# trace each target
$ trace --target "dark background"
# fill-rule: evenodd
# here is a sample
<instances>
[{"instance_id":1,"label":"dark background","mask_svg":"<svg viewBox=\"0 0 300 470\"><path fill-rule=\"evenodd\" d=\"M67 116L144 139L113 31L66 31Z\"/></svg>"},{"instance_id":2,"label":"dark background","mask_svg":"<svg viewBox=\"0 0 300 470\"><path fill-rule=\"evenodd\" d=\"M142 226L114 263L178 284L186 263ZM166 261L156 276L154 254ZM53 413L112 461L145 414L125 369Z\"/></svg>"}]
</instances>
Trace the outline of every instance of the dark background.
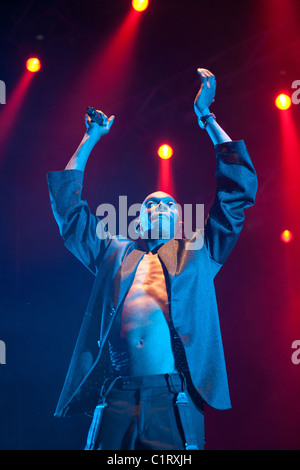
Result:
<instances>
[{"instance_id":1,"label":"dark background","mask_svg":"<svg viewBox=\"0 0 300 470\"><path fill-rule=\"evenodd\" d=\"M53 1L0 1L1 36L0 77L7 85L7 103L24 70L25 61L29 55L39 55L43 68L33 79L12 131L0 157L1 258L0 339L6 343L8 363L0 365L0 449L83 449L90 420L86 417L58 420L53 416L94 278L64 247L50 209L46 178L47 171L63 169L83 136L85 107L91 104L116 117L113 128L94 151L86 169L84 195L93 211L103 202L117 205L119 195L128 195L128 204L142 201L146 195L156 189L159 167L156 151L160 142L169 141L175 150L172 164L173 180L178 200L183 203L204 203L207 211L215 196L215 152L208 135L198 127L192 104L200 85L197 67L209 68L217 77L217 96L211 110L217 115L219 123L234 140L244 139L258 173L259 185L256 205L248 211L244 229L235 249L215 280L233 409L227 411L207 410L206 429L207 449L277 450L300 449L300 366L292 363L292 342L300 338L299 305L299 246L298 185L286 187L283 182L284 167L290 162L283 160L279 112L273 103L278 91L291 92L291 83L300 78L299 1L252 0L248 1L152 0L147 11L142 14L129 69L115 69L96 77L98 88L90 90L88 78L78 86L80 76L87 71L95 54L118 29L131 7L130 0ZM294 238L291 244L282 244L279 233L286 228L293 230ZM299 128L300 106L293 105L291 112L294 123ZM88 89L93 102L86 102L85 94ZM107 82L110 73L113 85Z\"/></svg>"}]
</instances>

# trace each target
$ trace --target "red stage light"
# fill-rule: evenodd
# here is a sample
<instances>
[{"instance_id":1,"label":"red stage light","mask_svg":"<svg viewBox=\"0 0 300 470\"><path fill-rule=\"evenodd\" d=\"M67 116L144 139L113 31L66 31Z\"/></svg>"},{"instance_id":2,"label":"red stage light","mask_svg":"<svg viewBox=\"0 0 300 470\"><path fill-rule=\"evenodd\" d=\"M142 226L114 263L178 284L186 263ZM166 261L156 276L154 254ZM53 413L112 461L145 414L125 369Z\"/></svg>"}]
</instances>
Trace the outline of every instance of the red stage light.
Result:
<instances>
[{"instance_id":1,"label":"red stage light","mask_svg":"<svg viewBox=\"0 0 300 470\"><path fill-rule=\"evenodd\" d=\"M164 144L160 146L157 153L158 153L159 157L163 159L168 159L172 157L173 153L173 149L167 144Z\"/></svg>"},{"instance_id":2,"label":"red stage light","mask_svg":"<svg viewBox=\"0 0 300 470\"><path fill-rule=\"evenodd\" d=\"M133 8L137 11L143 11L147 8L149 4L149 0L132 0L132 4Z\"/></svg>"},{"instance_id":3,"label":"red stage light","mask_svg":"<svg viewBox=\"0 0 300 470\"><path fill-rule=\"evenodd\" d=\"M284 110L288 109L291 105L291 99L288 95L284 94L279 94L281 95L278 95L275 101L275 103L278 109L283 110Z\"/></svg>"},{"instance_id":4,"label":"red stage light","mask_svg":"<svg viewBox=\"0 0 300 470\"><path fill-rule=\"evenodd\" d=\"M39 71L41 67L41 63L39 59L37 58L29 58L26 63L27 70L34 73Z\"/></svg>"},{"instance_id":5,"label":"red stage light","mask_svg":"<svg viewBox=\"0 0 300 470\"><path fill-rule=\"evenodd\" d=\"M281 239L284 243L288 243L292 241L293 237L293 233L289 230L285 229L287 230L284 230L281 234Z\"/></svg>"}]
</instances>

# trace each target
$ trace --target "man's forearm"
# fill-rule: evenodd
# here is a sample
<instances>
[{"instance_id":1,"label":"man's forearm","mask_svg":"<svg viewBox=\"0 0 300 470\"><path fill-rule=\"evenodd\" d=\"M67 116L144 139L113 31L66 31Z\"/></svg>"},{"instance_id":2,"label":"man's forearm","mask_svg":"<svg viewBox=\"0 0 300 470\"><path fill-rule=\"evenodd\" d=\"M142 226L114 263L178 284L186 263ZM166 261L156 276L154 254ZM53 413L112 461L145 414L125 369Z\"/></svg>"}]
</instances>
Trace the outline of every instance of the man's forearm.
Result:
<instances>
[{"instance_id":1,"label":"man's forearm","mask_svg":"<svg viewBox=\"0 0 300 470\"><path fill-rule=\"evenodd\" d=\"M206 129L214 145L226 142L229 142L233 140L228 136L228 135L214 119L209 119L207 123L207 125Z\"/></svg>"},{"instance_id":2,"label":"man's forearm","mask_svg":"<svg viewBox=\"0 0 300 470\"><path fill-rule=\"evenodd\" d=\"M214 118L211 117L207 119L207 121L206 130L210 137L214 145L226 142L228 142L233 141L217 122ZM209 113L209 109L207 113L208 115Z\"/></svg>"},{"instance_id":3,"label":"man's forearm","mask_svg":"<svg viewBox=\"0 0 300 470\"><path fill-rule=\"evenodd\" d=\"M75 169L79 170L84 171L88 159L92 150L98 141L90 135L86 133L83 138L77 149L66 166L64 170L71 170Z\"/></svg>"}]
</instances>

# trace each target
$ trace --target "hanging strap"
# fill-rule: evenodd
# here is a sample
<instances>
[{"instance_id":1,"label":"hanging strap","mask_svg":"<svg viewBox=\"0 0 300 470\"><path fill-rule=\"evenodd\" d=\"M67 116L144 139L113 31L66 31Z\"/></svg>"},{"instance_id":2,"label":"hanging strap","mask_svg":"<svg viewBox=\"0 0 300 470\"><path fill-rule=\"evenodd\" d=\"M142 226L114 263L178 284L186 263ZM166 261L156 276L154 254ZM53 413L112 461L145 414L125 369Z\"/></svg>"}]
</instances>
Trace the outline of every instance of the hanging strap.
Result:
<instances>
[{"instance_id":1,"label":"hanging strap","mask_svg":"<svg viewBox=\"0 0 300 470\"><path fill-rule=\"evenodd\" d=\"M179 392L176 399L176 405L177 405L184 433L185 441L185 446L186 450L199 450L194 430L193 425L190 407L188 399L184 392Z\"/></svg>"},{"instance_id":2,"label":"hanging strap","mask_svg":"<svg viewBox=\"0 0 300 470\"><path fill-rule=\"evenodd\" d=\"M88 433L86 445L84 450L95 450L95 447L98 436L101 423L103 415L104 409L107 405L106 401L106 397L120 377L118 375L114 380L106 379L101 389L100 398L99 402L94 411L92 422ZM111 382L106 391L104 391L106 385L110 380Z\"/></svg>"},{"instance_id":3,"label":"hanging strap","mask_svg":"<svg viewBox=\"0 0 300 470\"><path fill-rule=\"evenodd\" d=\"M89 429L85 450L95 450L95 446L99 431L102 418L104 409L107 405L104 401L102 404L97 405L94 411L94 413L91 425Z\"/></svg>"}]
</instances>

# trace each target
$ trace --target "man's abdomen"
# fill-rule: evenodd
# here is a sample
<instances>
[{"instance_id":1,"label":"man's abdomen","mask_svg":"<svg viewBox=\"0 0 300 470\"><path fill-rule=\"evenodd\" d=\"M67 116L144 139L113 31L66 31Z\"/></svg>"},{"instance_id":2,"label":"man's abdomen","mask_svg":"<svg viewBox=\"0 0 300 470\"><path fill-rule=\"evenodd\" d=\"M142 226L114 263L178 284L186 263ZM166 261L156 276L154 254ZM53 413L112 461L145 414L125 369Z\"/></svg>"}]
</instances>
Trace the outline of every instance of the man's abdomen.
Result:
<instances>
[{"instance_id":1,"label":"man's abdomen","mask_svg":"<svg viewBox=\"0 0 300 470\"><path fill-rule=\"evenodd\" d=\"M119 343L123 350L126 350L128 361L128 369L129 375L146 375L170 373L174 370L174 358L171 343L169 324L169 304L165 280L161 264L157 255L150 254L145 254L139 265L132 285L125 299L121 315L121 319L114 328L114 338L119 337Z\"/></svg>"}]
</instances>

